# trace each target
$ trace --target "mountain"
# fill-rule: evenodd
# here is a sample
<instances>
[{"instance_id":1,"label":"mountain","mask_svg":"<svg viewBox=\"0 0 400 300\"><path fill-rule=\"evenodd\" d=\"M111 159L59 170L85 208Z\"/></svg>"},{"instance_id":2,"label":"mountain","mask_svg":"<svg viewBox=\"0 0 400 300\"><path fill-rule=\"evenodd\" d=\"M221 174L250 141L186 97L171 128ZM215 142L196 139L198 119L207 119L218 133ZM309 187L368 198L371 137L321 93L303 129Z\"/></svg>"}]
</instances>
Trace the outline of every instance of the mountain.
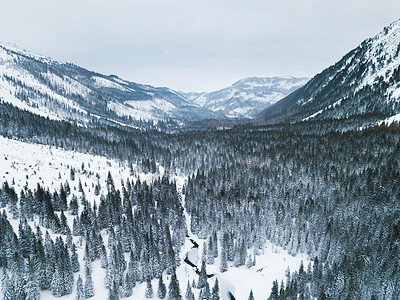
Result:
<instances>
[{"instance_id":1,"label":"mountain","mask_svg":"<svg viewBox=\"0 0 400 300\"><path fill-rule=\"evenodd\" d=\"M89 120L93 118L100 118L123 124L131 124L136 120L154 121L166 119L170 119L180 122L188 120L196 120L210 118L222 118L221 114L215 113L190 102L174 91L168 88L140 84L124 80L114 75L107 76L90 71L70 63L62 63L40 56L31 54L25 51L0 45L0 100L4 101L37 114L55 119L70 120Z\"/></svg>"},{"instance_id":2,"label":"mountain","mask_svg":"<svg viewBox=\"0 0 400 300\"><path fill-rule=\"evenodd\" d=\"M288 121L292 122L304 120L341 119L356 119L369 120L373 122L399 120L400 118L400 19L387 26L377 35L364 41L356 48L348 53L339 61L311 79L308 83L272 106L264 110L258 115L258 119L273 123Z\"/></svg>"},{"instance_id":3,"label":"mountain","mask_svg":"<svg viewBox=\"0 0 400 300\"><path fill-rule=\"evenodd\" d=\"M219 112L230 118L252 118L258 114L262 110L278 101L305 84L308 80L307 78L285 77L272 77L268 78L250 77L238 81L226 88L208 93L182 93L184 97L198 106L206 108L215 112Z\"/></svg>"}]
</instances>

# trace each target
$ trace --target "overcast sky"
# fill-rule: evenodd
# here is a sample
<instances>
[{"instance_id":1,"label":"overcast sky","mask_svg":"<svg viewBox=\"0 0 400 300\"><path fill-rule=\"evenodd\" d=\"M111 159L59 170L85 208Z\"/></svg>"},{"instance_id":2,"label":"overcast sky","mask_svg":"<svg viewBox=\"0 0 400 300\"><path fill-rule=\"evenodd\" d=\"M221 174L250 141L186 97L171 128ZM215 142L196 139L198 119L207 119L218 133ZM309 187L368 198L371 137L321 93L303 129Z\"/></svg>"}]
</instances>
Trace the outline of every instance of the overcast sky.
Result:
<instances>
[{"instance_id":1,"label":"overcast sky","mask_svg":"<svg viewBox=\"0 0 400 300\"><path fill-rule=\"evenodd\" d=\"M104 74L115 74L127 80L186 91L211 91L227 86L243 77L291 75L311 77L336 61L366 38L373 36L384 27L400 17L400 0L394 0L224 0L114 0L110 1L100 0L17 0L1 2L0 7L0 41L15 44L34 53L50 57L54 59L73 63Z\"/></svg>"}]
</instances>

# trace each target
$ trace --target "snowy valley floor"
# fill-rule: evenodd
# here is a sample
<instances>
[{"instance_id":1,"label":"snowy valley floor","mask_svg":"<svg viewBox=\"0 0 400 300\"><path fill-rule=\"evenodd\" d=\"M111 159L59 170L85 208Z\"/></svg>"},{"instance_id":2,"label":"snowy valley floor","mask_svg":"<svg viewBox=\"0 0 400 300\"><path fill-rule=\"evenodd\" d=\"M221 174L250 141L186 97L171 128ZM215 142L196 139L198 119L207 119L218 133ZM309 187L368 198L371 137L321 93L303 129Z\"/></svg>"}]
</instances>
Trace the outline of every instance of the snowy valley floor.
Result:
<instances>
[{"instance_id":1,"label":"snowy valley floor","mask_svg":"<svg viewBox=\"0 0 400 300\"><path fill-rule=\"evenodd\" d=\"M132 180L151 181L163 174L163 169L160 165L160 174L146 174L140 173L135 166L131 167L110 159L103 157L73 152L46 146L21 142L0 137L0 174L1 184L6 181L16 190L17 194L26 186L33 190L38 183L52 191L57 190L67 179L72 190L68 200L75 194L79 199L79 182L81 182L87 199L91 202L99 202L100 196L95 195L94 188L98 181L104 191L108 172L112 175L117 190L121 188L121 181ZM220 297L227 300L229 291L238 299L247 299L252 288L255 299L265 299L270 295L273 280L285 280L285 272L289 266L291 271L298 270L302 259L306 267L308 263L308 259L306 255L293 256L283 249L267 242L262 253L256 257L256 264L250 268L243 266L236 269L230 261L228 272L219 273L219 257L213 265L207 265L207 273L216 275L208 280L211 288L217 277L220 285ZM200 259L204 240L200 239L189 232L189 236L195 240L200 246L196 253L191 249L193 245L188 238L181 251L181 264L177 270L177 274L181 290L181 294L184 298L187 283L199 279L194 269L182 261L189 251L192 261L200 268ZM107 299L108 291L104 286L105 270L100 267L100 260L93 262L93 277L95 289L95 295L92 299ZM146 283L135 285L132 296L124 299L144 299ZM84 266L83 257L85 243L79 237L74 237L74 242L78 247L80 265ZM75 286L79 273L84 279L84 272L82 267L81 271L75 274L74 290L72 294L59 298L61 299L75 299ZM171 178L177 181L178 192L181 193L185 180L183 176ZM15 232L18 232L19 220L11 219L11 215L7 210L7 214ZM54 299L49 290L41 293L43 299ZM155 296L157 293L157 279L151 281ZM66 212L67 219L71 228L73 216ZM164 274L164 281L168 287L170 276ZM75 172L75 180L70 180L71 167ZM190 218L186 213L187 227L190 230ZM39 224L37 218L30 223L31 226ZM199 289L193 289L197 299L199 293ZM253 250L248 248L248 254L253 254ZM103 237L106 243L107 237L104 232ZM47 232L45 228L41 228L43 233ZM58 235L50 234L53 239Z\"/></svg>"}]
</instances>

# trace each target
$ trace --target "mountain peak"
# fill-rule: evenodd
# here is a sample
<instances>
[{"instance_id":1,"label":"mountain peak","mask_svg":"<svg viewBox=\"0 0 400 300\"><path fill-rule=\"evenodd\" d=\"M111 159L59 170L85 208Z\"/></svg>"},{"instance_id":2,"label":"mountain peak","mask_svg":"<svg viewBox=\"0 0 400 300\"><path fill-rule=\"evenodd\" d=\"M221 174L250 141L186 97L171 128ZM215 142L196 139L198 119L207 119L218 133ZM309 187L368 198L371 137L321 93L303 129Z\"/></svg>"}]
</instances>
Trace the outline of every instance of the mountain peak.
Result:
<instances>
[{"instance_id":1,"label":"mountain peak","mask_svg":"<svg viewBox=\"0 0 400 300\"><path fill-rule=\"evenodd\" d=\"M211 118L220 118L222 115L200 107L186 100L182 96L168 88L160 88L126 81L115 75L104 75L90 71L70 63L60 63L40 55L36 55L12 45L0 46L0 99L4 101L37 114L55 119L70 120L85 122L95 118L128 125L133 122L167 120L174 120L180 123L187 120L197 120Z\"/></svg>"},{"instance_id":2,"label":"mountain peak","mask_svg":"<svg viewBox=\"0 0 400 300\"><path fill-rule=\"evenodd\" d=\"M185 96L196 104L216 112L220 112L230 118L252 118L263 109L276 102L300 87L308 81L307 77L298 78L291 76L284 77L248 77L235 82L230 86L210 93L192 94L185 94Z\"/></svg>"},{"instance_id":3,"label":"mountain peak","mask_svg":"<svg viewBox=\"0 0 400 300\"><path fill-rule=\"evenodd\" d=\"M365 40L356 48L345 55L342 59L313 78L304 86L261 113L259 118L272 122L295 121L321 119L346 119L350 118L374 120L378 121L399 114L400 108L400 19L386 27L374 37Z\"/></svg>"}]
</instances>

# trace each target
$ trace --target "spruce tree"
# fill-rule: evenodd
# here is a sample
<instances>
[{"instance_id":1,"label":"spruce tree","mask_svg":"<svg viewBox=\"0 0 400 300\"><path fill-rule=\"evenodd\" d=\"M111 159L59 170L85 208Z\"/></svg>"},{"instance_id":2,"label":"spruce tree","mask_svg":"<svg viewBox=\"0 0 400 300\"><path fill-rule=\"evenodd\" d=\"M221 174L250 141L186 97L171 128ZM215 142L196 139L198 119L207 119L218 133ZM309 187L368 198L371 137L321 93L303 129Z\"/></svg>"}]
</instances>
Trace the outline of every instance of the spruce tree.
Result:
<instances>
[{"instance_id":1,"label":"spruce tree","mask_svg":"<svg viewBox=\"0 0 400 300\"><path fill-rule=\"evenodd\" d=\"M26 295L26 299L35 300L39 300L40 298L40 288L38 284L34 278L30 278L28 282L25 284L24 288Z\"/></svg>"},{"instance_id":2,"label":"spruce tree","mask_svg":"<svg viewBox=\"0 0 400 300\"><path fill-rule=\"evenodd\" d=\"M158 284L158 288L157 293L158 298L163 299L166 297L166 287L163 281L162 274L161 274L159 278Z\"/></svg>"},{"instance_id":3,"label":"spruce tree","mask_svg":"<svg viewBox=\"0 0 400 300\"><path fill-rule=\"evenodd\" d=\"M223 273L227 271L228 269L227 256L227 252L226 248L222 248L221 251L220 269L220 272Z\"/></svg>"},{"instance_id":4,"label":"spruce tree","mask_svg":"<svg viewBox=\"0 0 400 300\"><path fill-rule=\"evenodd\" d=\"M81 277L80 274L77 280L76 293L76 295L75 300L84 300L86 298L85 295L84 291L83 282Z\"/></svg>"},{"instance_id":5,"label":"spruce tree","mask_svg":"<svg viewBox=\"0 0 400 300\"><path fill-rule=\"evenodd\" d=\"M119 300L119 295L118 286L116 282L114 280L110 289L109 288L108 300Z\"/></svg>"},{"instance_id":6,"label":"spruce tree","mask_svg":"<svg viewBox=\"0 0 400 300\"><path fill-rule=\"evenodd\" d=\"M74 244L72 244L71 253L71 264L72 270L74 273L79 271L80 270L80 266L78 258L78 255L76 251L76 245Z\"/></svg>"},{"instance_id":7,"label":"spruce tree","mask_svg":"<svg viewBox=\"0 0 400 300\"><path fill-rule=\"evenodd\" d=\"M278 282L276 279L274 282L273 280L273 285L271 290L271 294L270 295L269 300L278 300L279 298L278 291L279 287L278 286Z\"/></svg>"},{"instance_id":8,"label":"spruce tree","mask_svg":"<svg viewBox=\"0 0 400 300\"><path fill-rule=\"evenodd\" d=\"M182 299L180 291L179 283L177 278L176 275L175 271L174 271L171 276L171 278L168 290L168 294L167 299L170 300L180 300Z\"/></svg>"},{"instance_id":9,"label":"spruce tree","mask_svg":"<svg viewBox=\"0 0 400 300\"><path fill-rule=\"evenodd\" d=\"M205 261L203 261L201 267L198 281L197 288L201 289L206 286L207 280L207 276L206 265Z\"/></svg>"},{"instance_id":10,"label":"spruce tree","mask_svg":"<svg viewBox=\"0 0 400 300\"><path fill-rule=\"evenodd\" d=\"M56 297L60 297L64 295L64 281L61 270L58 268L56 268L54 273L52 277L51 285L51 289L52 295Z\"/></svg>"},{"instance_id":11,"label":"spruce tree","mask_svg":"<svg viewBox=\"0 0 400 300\"><path fill-rule=\"evenodd\" d=\"M207 264L211 264L210 265L214 264L214 249L213 240L211 236L209 238L208 246L207 250L206 259Z\"/></svg>"},{"instance_id":12,"label":"spruce tree","mask_svg":"<svg viewBox=\"0 0 400 300\"><path fill-rule=\"evenodd\" d=\"M210 287L207 281L205 285L205 286L202 290L202 296L203 298L201 299L208 300L212 297L211 296Z\"/></svg>"},{"instance_id":13,"label":"spruce tree","mask_svg":"<svg viewBox=\"0 0 400 300\"><path fill-rule=\"evenodd\" d=\"M150 278L148 277L147 276L146 283L145 298L149 299L153 298L153 290Z\"/></svg>"},{"instance_id":14,"label":"spruce tree","mask_svg":"<svg viewBox=\"0 0 400 300\"><path fill-rule=\"evenodd\" d=\"M93 280L91 274L91 270L88 268L86 268L85 273L86 278L85 283L84 289L85 295L86 298L90 298L94 296L95 294L94 289L94 285Z\"/></svg>"},{"instance_id":15,"label":"spruce tree","mask_svg":"<svg viewBox=\"0 0 400 300\"><path fill-rule=\"evenodd\" d=\"M122 290L122 297L130 297L132 295L133 291L133 289L131 281L128 274L126 274L124 280L123 279Z\"/></svg>"},{"instance_id":16,"label":"spruce tree","mask_svg":"<svg viewBox=\"0 0 400 300\"><path fill-rule=\"evenodd\" d=\"M186 300L195 300L195 299L191 286L189 281L188 281L186 290L185 299Z\"/></svg>"},{"instance_id":17,"label":"spruce tree","mask_svg":"<svg viewBox=\"0 0 400 300\"><path fill-rule=\"evenodd\" d=\"M250 294L249 295L248 300L254 300L253 292L254 291L250 290Z\"/></svg>"},{"instance_id":18,"label":"spruce tree","mask_svg":"<svg viewBox=\"0 0 400 300\"><path fill-rule=\"evenodd\" d=\"M219 292L219 283L217 278L215 281L215 283L212 290L212 295L211 299L214 300L218 300L220 299Z\"/></svg>"}]
</instances>

